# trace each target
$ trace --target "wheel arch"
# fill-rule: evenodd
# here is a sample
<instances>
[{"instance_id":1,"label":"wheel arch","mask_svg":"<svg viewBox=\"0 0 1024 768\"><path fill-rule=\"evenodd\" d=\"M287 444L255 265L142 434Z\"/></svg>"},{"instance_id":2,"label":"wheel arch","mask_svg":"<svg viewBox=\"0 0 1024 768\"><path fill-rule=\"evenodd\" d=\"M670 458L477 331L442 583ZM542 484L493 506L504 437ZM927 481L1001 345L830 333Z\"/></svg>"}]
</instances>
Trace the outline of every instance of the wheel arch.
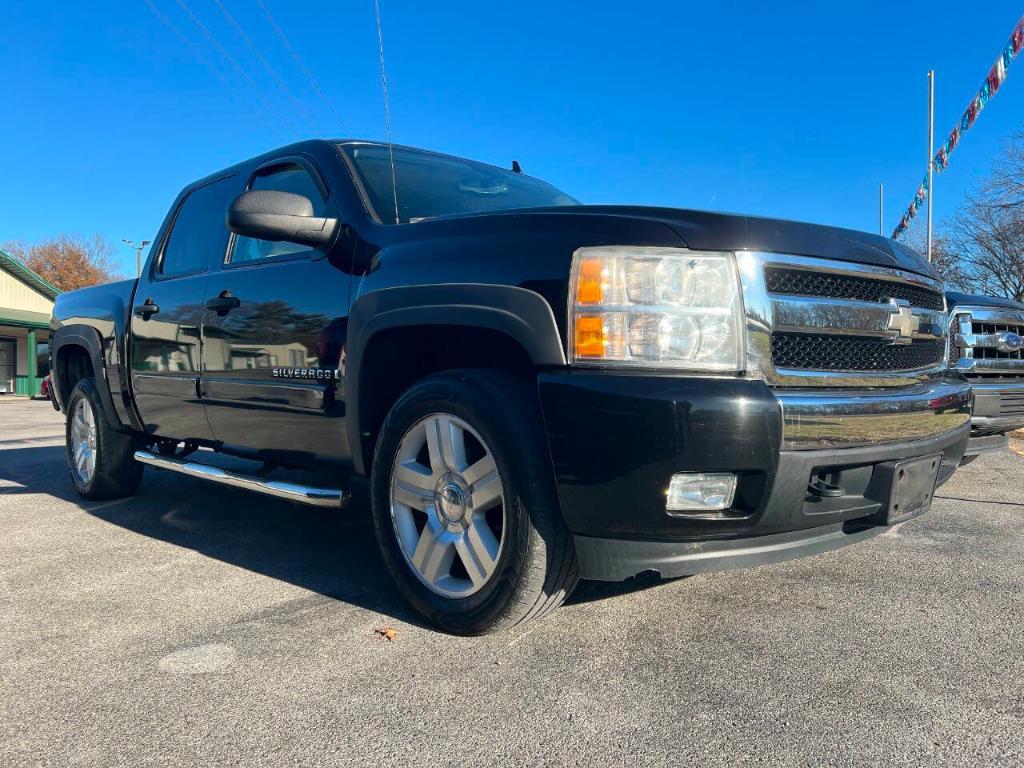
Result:
<instances>
[{"instance_id":1,"label":"wheel arch","mask_svg":"<svg viewBox=\"0 0 1024 768\"><path fill-rule=\"evenodd\" d=\"M363 295L355 303L350 314L345 377L346 427L355 473L368 474L377 433L385 415L400 394L415 381L434 372L457 367L488 367L533 374L540 368L565 365L565 353L550 304L538 293L517 287L479 284L449 284L385 289Z\"/></svg>"},{"instance_id":2,"label":"wheel arch","mask_svg":"<svg viewBox=\"0 0 1024 768\"><path fill-rule=\"evenodd\" d=\"M90 375L96 380L98 394L113 426L120 431L126 432L130 431L122 422L120 412L116 409L104 361L102 340L97 329L83 325L70 325L59 328L54 334L51 342L52 370L55 385L53 389L61 410L66 413L68 400L74 387L81 378Z\"/></svg>"}]
</instances>

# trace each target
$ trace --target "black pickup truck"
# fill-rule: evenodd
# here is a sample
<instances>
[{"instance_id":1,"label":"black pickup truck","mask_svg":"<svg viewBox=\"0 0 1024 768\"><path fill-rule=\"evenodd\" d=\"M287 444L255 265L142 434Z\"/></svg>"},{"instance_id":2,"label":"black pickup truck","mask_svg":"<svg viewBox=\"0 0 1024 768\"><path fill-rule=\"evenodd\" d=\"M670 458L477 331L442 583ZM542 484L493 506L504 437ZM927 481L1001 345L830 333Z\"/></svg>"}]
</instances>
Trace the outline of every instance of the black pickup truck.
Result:
<instances>
[{"instance_id":1,"label":"black pickup truck","mask_svg":"<svg viewBox=\"0 0 1024 768\"><path fill-rule=\"evenodd\" d=\"M983 453L1004 450L1007 446L1007 433L1024 428L1024 305L1008 299L951 292L947 292L947 304L950 310L950 366L971 381L975 399L970 439L964 463L972 461Z\"/></svg>"},{"instance_id":2,"label":"black pickup truck","mask_svg":"<svg viewBox=\"0 0 1024 768\"><path fill-rule=\"evenodd\" d=\"M133 494L146 464L309 504L343 507L352 476L369 476L375 530L389 571L415 610L443 629L469 634L507 627L557 607L582 578L620 580L651 570L668 577L789 559L864 540L927 509L935 486L948 478L965 454L972 401L970 385L947 365L948 320L943 290L928 264L906 247L870 234L776 220L659 208L586 205L526 174L430 152L369 142L317 140L295 144L215 173L183 189L158 233L140 279L63 294L55 304L52 361L55 398L66 415L70 476L79 493L91 499ZM254 460L251 474L218 467L211 451ZM316 470L319 484L295 482L294 469Z\"/></svg>"}]
</instances>

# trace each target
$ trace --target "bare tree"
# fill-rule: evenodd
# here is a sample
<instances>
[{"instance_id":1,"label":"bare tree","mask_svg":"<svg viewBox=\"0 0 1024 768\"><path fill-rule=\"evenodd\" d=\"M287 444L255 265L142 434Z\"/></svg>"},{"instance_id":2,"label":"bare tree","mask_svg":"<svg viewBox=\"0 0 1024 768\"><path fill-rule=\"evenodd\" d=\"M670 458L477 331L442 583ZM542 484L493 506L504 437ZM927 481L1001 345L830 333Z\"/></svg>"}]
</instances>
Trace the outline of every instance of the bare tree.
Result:
<instances>
[{"instance_id":1,"label":"bare tree","mask_svg":"<svg viewBox=\"0 0 1024 768\"><path fill-rule=\"evenodd\" d=\"M971 291L975 290L974 282L964 270L959 255L953 248L948 236L943 234L933 234L931 265L948 287L966 291ZM927 250L925 226L915 219L904 240L904 244L914 249L924 258Z\"/></svg>"},{"instance_id":2,"label":"bare tree","mask_svg":"<svg viewBox=\"0 0 1024 768\"><path fill-rule=\"evenodd\" d=\"M1004 143L1002 155L994 164L992 176L985 185L989 192L994 193L1000 204L1006 207L1024 208L1024 128L1009 137Z\"/></svg>"},{"instance_id":3,"label":"bare tree","mask_svg":"<svg viewBox=\"0 0 1024 768\"><path fill-rule=\"evenodd\" d=\"M933 265L949 286L970 292L1006 297L1019 301L1024 300L1024 130L1006 140L1001 156L994 162L989 177L967 194L955 214L943 223L943 233L933 240ZM909 233L905 242L920 251L924 251L924 234L919 225Z\"/></svg>"},{"instance_id":4,"label":"bare tree","mask_svg":"<svg viewBox=\"0 0 1024 768\"><path fill-rule=\"evenodd\" d=\"M113 246L99 235L95 235L91 238L66 234L28 246L21 242L6 243L3 248L24 263L31 269L63 291L67 291L113 281L121 277L115 267Z\"/></svg>"},{"instance_id":5,"label":"bare tree","mask_svg":"<svg viewBox=\"0 0 1024 768\"><path fill-rule=\"evenodd\" d=\"M959 269L965 277L966 286L979 293L1010 298L1017 301L1024 301L1024 206L1005 206L1003 197L984 187L977 192L968 194L965 201L948 226L948 238L957 260Z\"/></svg>"}]
</instances>

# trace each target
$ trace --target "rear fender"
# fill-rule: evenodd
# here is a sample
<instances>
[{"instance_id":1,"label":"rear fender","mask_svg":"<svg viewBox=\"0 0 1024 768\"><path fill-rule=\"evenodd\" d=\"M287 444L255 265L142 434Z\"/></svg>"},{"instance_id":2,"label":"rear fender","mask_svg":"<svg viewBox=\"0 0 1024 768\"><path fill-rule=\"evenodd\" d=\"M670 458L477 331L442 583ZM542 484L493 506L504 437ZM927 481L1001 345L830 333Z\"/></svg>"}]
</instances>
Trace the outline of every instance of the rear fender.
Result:
<instances>
[{"instance_id":1,"label":"rear fender","mask_svg":"<svg viewBox=\"0 0 1024 768\"><path fill-rule=\"evenodd\" d=\"M122 401L120 390L121 377L116 360L110 363L105 359L102 340L97 329L84 325L68 325L60 328L53 335L51 353L54 364L51 370L54 384L51 395L60 406L61 411L66 411L65 392L70 395L70 389L62 379L64 370L59 363L63 352L67 352L69 347L77 347L85 350L91 361L100 399L114 428L122 432L130 432L131 417ZM118 392L114 393L112 384L116 384ZM111 381L111 373L116 381Z\"/></svg>"}]
</instances>

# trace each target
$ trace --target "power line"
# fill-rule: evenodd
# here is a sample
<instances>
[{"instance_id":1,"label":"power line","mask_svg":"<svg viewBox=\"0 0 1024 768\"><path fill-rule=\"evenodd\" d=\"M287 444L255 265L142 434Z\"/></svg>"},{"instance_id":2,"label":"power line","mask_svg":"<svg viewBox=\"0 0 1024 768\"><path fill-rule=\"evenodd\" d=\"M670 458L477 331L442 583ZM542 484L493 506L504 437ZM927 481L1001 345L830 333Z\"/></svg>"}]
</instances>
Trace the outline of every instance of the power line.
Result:
<instances>
[{"instance_id":1,"label":"power line","mask_svg":"<svg viewBox=\"0 0 1024 768\"><path fill-rule=\"evenodd\" d=\"M183 33L169 18L158 9L152 0L144 0L157 19L191 50L196 59L203 63L207 68L225 88L232 98L235 92L230 86L228 79L217 66L204 55L188 36ZM280 141L287 141L288 137L273 123L267 123Z\"/></svg>"},{"instance_id":2,"label":"power line","mask_svg":"<svg viewBox=\"0 0 1024 768\"><path fill-rule=\"evenodd\" d=\"M145 0L146 3L153 15L181 41L184 45L190 49L197 60L201 61L222 84L227 85L227 81L223 74L221 73L186 35L180 31L176 25L164 14L156 7L152 0Z\"/></svg>"},{"instance_id":3,"label":"power line","mask_svg":"<svg viewBox=\"0 0 1024 768\"><path fill-rule=\"evenodd\" d=\"M381 17L380 13L379 0L374 0L377 31L378 35L380 68L384 102L386 127L386 133L391 169L395 215L395 223L399 224L400 220L397 191L397 185L390 118L389 101L385 65Z\"/></svg>"},{"instance_id":4,"label":"power line","mask_svg":"<svg viewBox=\"0 0 1024 768\"><path fill-rule=\"evenodd\" d=\"M298 133L294 124L277 109L258 85L230 53L224 47L203 23L198 19L184 0L174 0L221 55L247 83L252 90L260 99L269 112L293 133Z\"/></svg>"},{"instance_id":5,"label":"power line","mask_svg":"<svg viewBox=\"0 0 1024 768\"><path fill-rule=\"evenodd\" d=\"M347 131L348 127L331 100L326 96L312 72L306 65L297 51L292 45L288 37L272 15L262 0L256 0L267 21L273 29L298 66L305 75L314 90L322 102L332 114L337 122Z\"/></svg>"},{"instance_id":6,"label":"power line","mask_svg":"<svg viewBox=\"0 0 1024 768\"><path fill-rule=\"evenodd\" d=\"M267 60L262 53L232 14L226 8L220 0L213 0L225 18L242 38L264 69L275 81L280 89L309 122L313 128L316 135L320 135L321 131L315 119L295 96L289 88L283 79Z\"/></svg>"}]
</instances>

